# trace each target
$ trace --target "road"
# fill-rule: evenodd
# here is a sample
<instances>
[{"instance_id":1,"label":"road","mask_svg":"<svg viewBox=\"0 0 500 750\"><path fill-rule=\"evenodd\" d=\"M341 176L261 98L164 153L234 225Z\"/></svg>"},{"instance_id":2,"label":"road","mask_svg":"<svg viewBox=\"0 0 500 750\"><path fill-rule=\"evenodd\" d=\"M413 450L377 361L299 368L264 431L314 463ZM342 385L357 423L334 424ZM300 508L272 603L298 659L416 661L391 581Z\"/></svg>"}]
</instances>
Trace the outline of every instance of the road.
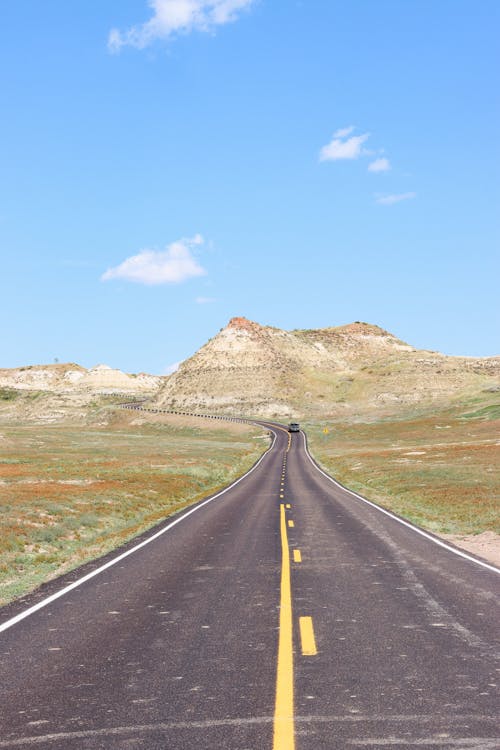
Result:
<instances>
[{"instance_id":1,"label":"road","mask_svg":"<svg viewBox=\"0 0 500 750\"><path fill-rule=\"evenodd\" d=\"M78 570L0 611L0 748L137 750L142 749L319 750L337 748L500 748L495 640L498 633L498 571L458 555L336 485L316 468L307 453L303 433L290 435L276 425L274 445L254 470L226 492L166 522L150 542L151 532L120 551Z\"/></svg>"}]
</instances>

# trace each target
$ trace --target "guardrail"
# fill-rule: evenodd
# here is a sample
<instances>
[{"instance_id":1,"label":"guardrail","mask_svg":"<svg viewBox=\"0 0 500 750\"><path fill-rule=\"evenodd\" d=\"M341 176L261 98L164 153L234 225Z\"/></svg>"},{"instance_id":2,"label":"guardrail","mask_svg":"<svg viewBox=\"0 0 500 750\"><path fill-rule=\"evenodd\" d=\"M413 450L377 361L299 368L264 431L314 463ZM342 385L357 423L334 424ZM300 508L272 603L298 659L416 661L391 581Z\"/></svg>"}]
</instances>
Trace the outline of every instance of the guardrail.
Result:
<instances>
[{"instance_id":1,"label":"guardrail","mask_svg":"<svg viewBox=\"0 0 500 750\"><path fill-rule=\"evenodd\" d=\"M147 407L139 405L144 402L133 402L120 404L121 408L132 410L143 411L156 414L164 414L209 419L218 420L262 426L258 421L254 419L233 417L224 415L220 415L197 413L175 410L171 410Z\"/></svg>"}]
</instances>

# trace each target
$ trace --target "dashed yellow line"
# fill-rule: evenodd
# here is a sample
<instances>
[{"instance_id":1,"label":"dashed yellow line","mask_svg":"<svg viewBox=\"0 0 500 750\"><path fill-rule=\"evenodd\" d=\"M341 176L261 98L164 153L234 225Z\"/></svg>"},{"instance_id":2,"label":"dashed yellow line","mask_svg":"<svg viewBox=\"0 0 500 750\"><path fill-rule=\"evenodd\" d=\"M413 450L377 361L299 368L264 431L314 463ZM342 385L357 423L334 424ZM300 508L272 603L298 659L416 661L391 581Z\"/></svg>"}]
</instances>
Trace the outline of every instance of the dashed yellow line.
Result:
<instances>
[{"instance_id":1,"label":"dashed yellow line","mask_svg":"<svg viewBox=\"0 0 500 750\"><path fill-rule=\"evenodd\" d=\"M282 553L279 636L275 710L274 719L273 750L294 750L295 746L294 729L294 697L293 674L293 644L290 557L286 526L285 507L281 503L280 508L280 529Z\"/></svg>"},{"instance_id":2,"label":"dashed yellow line","mask_svg":"<svg viewBox=\"0 0 500 750\"><path fill-rule=\"evenodd\" d=\"M291 509L291 504L287 503L285 507L287 508L285 509Z\"/></svg>"},{"instance_id":3,"label":"dashed yellow line","mask_svg":"<svg viewBox=\"0 0 500 750\"><path fill-rule=\"evenodd\" d=\"M294 549L293 552L293 558L294 562L299 563L303 562L302 561L301 552L299 549Z\"/></svg>"},{"instance_id":4,"label":"dashed yellow line","mask_svg":"<svg viewBox=\"0 0 500 750\"><path fill-rule=\"evenodd\" d=\"M301 641L302 654L308 656L313 656L317 654L317 649L316 645L312 618L309 616L299 617L299 625Z\"/></svg>"},{"instance_id":5,"label":"dashed yellow line","mask_svg":"<svg viewBox=\"0 0 500 750\"><path fill-rule=\"evenodd\" d=\"M295 527L294 526L294 521L290 519L289 521L288 519L288 526L291 528Z\"/></svg>"}]
</instances>

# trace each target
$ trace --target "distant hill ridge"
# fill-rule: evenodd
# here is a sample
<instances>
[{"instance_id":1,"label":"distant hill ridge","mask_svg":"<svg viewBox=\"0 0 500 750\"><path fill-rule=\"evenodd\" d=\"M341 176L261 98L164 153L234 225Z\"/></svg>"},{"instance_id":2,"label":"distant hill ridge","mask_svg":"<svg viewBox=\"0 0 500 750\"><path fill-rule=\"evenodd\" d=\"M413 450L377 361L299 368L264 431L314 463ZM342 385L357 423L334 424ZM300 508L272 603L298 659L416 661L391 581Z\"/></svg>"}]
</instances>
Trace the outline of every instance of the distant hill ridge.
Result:
<instances>
[{"instance_id":1,"label":"distant hill ridge","mask_svg":"<svg viewBox=\"0 0 500 750\"><path fill-rule=\"evenodd\" d=\"M457 357L416 349L378 326L362 322L321 329L286 331L254 322L242 317L233 317L226 326L180 366L164 383L157 394L156 403L164 408L253 415L269 418L376 413L389 413L417 405L445 403L454 398L471 397L479 391L500 386L500 357L481 358Z\"/></svg>"},{"instance_id":2,"label":"distant hill ridge","mask_svg":"<svg viewBox=\"0 0 500 750\"><path fill-rule=\"evenodd\" d=\"M162 377L142 373L135 375L131 375L105 365L100 365L87 369L75 363L56 363L58 364L24 366L18 368L0 369L0 387L8 387L22 390L61 391L87 390L106 391L123 391L133 393L154 392L160 385Z\"/></svg>"}]
</instances>

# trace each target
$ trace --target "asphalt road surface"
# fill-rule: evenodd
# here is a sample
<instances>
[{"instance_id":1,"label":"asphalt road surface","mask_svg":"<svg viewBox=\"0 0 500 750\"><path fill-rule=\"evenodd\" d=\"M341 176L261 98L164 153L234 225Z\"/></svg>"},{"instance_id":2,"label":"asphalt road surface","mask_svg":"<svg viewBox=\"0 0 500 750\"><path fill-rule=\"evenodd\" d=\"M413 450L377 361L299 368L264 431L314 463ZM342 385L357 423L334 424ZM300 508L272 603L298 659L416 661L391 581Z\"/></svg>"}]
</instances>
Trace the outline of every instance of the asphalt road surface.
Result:
<instances>
[{"instance_id":1,"label":"asphalt road surface","mask_svg":"<svg viewBox=\"0 0 500 750\"><path fill-rule=\"evenodd\" d=\"M160 534L133 551L137 540L119 552L87 566L0 610L0 747L48 750L169 750L206 749L251 750L319 750L335 748L475 748L500 748L497 689L500 665L495 659L495 638L498 634L498 570L457 554L338 486L318 470L307 455L304 437L275 427L275 444L255 469L228 491L163 524Z\"/></svg>"}]
</instances>

